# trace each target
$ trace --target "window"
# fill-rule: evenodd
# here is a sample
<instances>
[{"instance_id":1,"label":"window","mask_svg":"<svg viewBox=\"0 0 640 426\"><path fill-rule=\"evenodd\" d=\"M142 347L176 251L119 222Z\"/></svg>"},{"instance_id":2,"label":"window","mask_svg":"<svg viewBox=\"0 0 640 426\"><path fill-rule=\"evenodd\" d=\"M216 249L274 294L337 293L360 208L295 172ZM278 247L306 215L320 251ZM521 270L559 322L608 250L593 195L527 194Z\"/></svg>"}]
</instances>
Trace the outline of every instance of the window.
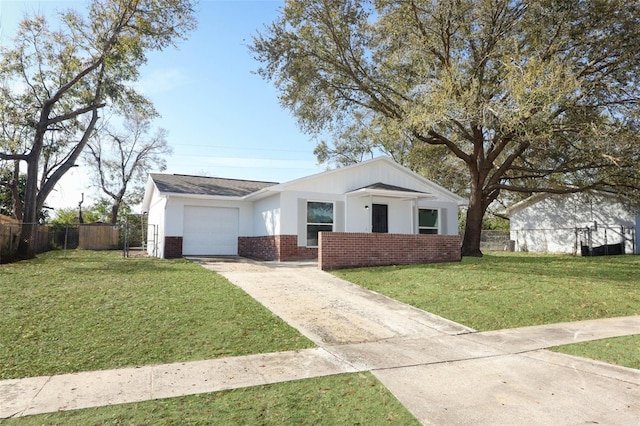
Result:
<instances>
[{"instance_id":1,"label":"window","mask_svg":"<svg viewBox=\"0 0 640 426\"><path fill-rule=\"evenodd\" d=\"M333 231L334 213L334 205L330 202L307 202L307 246L312 247L318 247L318 232L323 231Z\"/></svg>"},{"instance_id":2,"label":"window","mask_svg":"<svg viewBox=\"0 0 640 426\"><path fill-rule=\"evenodd\" d=\"M437 209L419 209L419 234L439 234L439 224L438 219L439 213Z\"/></svg>"}]
</instances>

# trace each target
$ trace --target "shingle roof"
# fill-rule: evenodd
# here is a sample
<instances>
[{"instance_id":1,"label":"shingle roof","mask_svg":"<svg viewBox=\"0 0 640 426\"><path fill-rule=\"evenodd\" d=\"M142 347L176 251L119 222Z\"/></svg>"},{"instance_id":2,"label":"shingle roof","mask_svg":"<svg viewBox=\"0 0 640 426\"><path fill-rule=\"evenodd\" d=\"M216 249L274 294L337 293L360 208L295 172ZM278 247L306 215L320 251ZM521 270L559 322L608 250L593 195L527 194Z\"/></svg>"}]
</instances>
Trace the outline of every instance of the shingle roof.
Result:
<instances>
[{"instance_id":1,"label":"shingle roof","mask_svg":"<svg viewBox=\"0 0 640 426\"><path fill-rule=\"evenodd\" d=\"M359 189L372 189L387 190L392 191L407 192L411 192L420 193L420 191L418 191L401 187L382 183L383 182L379 182L364 187Z\"/></svg>"},{"instance_id":2,"label":"shingle roof","mask_svg":"<svg viewBox=\"0 0 640 426\"><path fill-rule=\"evenodd\" d=\"M273 182L252 181L211 177L169 174L154 174L150 175L156 186L160 192L185 194L206 195L231 196L242 197L260 190L278 184Z\"/></svg>"}]
</instances>

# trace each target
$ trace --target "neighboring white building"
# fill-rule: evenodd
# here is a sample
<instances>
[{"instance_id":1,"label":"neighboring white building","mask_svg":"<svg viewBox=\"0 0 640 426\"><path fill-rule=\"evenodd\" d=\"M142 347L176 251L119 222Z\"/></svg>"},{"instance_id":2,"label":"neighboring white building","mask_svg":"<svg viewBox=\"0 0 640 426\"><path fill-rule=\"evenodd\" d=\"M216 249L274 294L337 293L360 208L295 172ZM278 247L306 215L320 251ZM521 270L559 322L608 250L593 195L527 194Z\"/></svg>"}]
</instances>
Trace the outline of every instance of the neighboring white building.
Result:
<instances>
[{"instance_id":1,"label":"neighboring white building","mask_svg":"<svg viewBox=\"0 0 640 426\"><path fill-rule=\"evenodd\" d=\"M637 214L635 210L624 205L611 193L588 191L579 193L561 194L540 193L526 199L508 208L507 213L510 219L510 237L515 243L515 251L581 254L585 247L596 248L602 246L610 246L623 243L626 254L637 253L637 247L635 227Z\"/></svg>"},{"instance_id":2,"label":"neighboring white building","mask_svg":"<svg viewBox=\"0 0 640 426\"><path fill-rule=\"evenodd\" d=\"M260 257L280 260L317 257L318 231L334 231L354 233L427 234L458 235L458 207L467 204L464 199L385 157L379 158L280 184L275 183L179 175L153 174L149 176L143 203L143 211L148 214L149 236L148 254L159 257L175 257L185 255L239 255L272 249L275 243L278 247L278 254L268 253Z\"/></svg>"}]
</instances>

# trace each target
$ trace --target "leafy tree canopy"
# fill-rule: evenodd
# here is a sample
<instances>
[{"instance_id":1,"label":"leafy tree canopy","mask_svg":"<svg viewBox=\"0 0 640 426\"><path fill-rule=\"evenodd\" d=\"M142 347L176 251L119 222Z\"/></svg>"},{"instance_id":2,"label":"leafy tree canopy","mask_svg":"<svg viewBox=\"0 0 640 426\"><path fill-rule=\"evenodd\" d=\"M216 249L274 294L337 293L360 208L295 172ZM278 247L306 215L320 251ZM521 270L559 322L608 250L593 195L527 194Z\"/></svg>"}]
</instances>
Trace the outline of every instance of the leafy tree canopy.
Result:
<instances>
[{"instance_id":1,"label":"leafy tree canopy","mask_svg":"<svg viewBox=\"0 0 640 426\"><path fill-rule=\"evenodd\" d=\"M488 206L504 192L573 191L589 188L637 187L639 78L640 3L617 0L469 0L447 1L419 0L289 0L278 18L252 41L251 51L263 65L259 72L279 89L281 103L296 116L302 129L313 134L331 133L335 141L317 146L318 159L346 165L378 149L387 153L398 161L469 197L462 255L480 255L481 222Z\"/></svg>"},{"instance_id":2,"label":"leafy tree canopy","mask_svg":"<svg viewBox=\"0 0 640 426\"><path fill-rule=\"evenodd\" d=\"M76 226L79 224L79 208L62 208L60 209L56 209L52 218L47 218L47 224L55 227ZM102 213L97 206L90 206L88 207L83 207L82 210L83 223L89 224L90 223L104 222Z\"/></svg>"},{"instance_id":3,"label":"leafy tree canopy","mask_svg":"<svg viewBox=\"0 0 640 426\"><path fill-rule=\"evenodd\" d=\"M148 172L152 170L162 171L166 169L166 161L164 157L173 151L167 141L167 130L159 128L152 132L151 119L148 115L137 112L126 114L122 129L115 130L106 126L96 131L87 146L86 160L94 173L96 187L111 200L111 212L109 216L110 223L117 224L119 211L122 206L134 205L140 202L143 196Z\"/></svg>"},{"instance_id":4,"label":"leafy tree canopy","mask_svg":"<svg viewBox=\"0 0 640 426\"><path fill-rule=\"evenodd\" d=\"M165 49L187 35L195 26L194 0L92 0L86 15L70 9L59 16L60 27L55 30L44 16L35 16L21 22L12 46L0 46L0 114L2 121L0 137L0 160L26 162L26 181L24 201L24 223L19 251L21 256L31 256L29 244L38 212L60 178L74 165L95 129L100 117L98 112L107 106L124 111L140 110L153 111L153 104L134 89L133 83L138 79L140 67L145 64L148 52Z\"/></svg>"}]
</instances>

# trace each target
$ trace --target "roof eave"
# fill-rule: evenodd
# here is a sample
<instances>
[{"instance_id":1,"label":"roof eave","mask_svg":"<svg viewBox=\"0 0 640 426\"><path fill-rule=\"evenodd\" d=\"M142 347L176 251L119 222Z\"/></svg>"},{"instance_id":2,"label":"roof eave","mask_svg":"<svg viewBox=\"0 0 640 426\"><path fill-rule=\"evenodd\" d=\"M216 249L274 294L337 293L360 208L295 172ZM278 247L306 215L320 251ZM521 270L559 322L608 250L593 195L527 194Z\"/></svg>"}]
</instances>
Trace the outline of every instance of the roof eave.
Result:
<instances>
[{"instance_id":1,"label":"roof eave","mask_svg":"<svg viewBox=\"0 0 640 426\"><path fill-rule=\"evenodd\" d=\"M246 196L234 196L216 195L200 194L188 193L166 192L159 192L159 195L164 197L179 198L189 198L213 200L241 201L246 201Z\"/></svg>"},{"instance_id":2,"label":"roof eave","mask_svg":"<svg viewBox=\"0 0 640 426\"><path fill-rule=\"evenodd\" d=\"M273 194L283 192L282 184L276 184L276 185L264 188L252 193L248 194L244 196L244 200L249 201L254 201L262 199L267 197Z\"/></svg>"},{"instance_id":3,"label":"roof eave","mask_svg":"<svg viewBox=\"0 0 640 426\"><path fill-rule=\"evenodd\" d=\"M396 198L411 199L432 198L436 198L436 196L432 194L428 193L409 191L401 191L380 189L368 188L363 188L348 192L344 195L349 196L382 196Z\"/></svg>"},{"instance_id":4,"label":"roof eave","mask_svg":"<svg viewBox=\"0 0 640 426\"><path fill-rule=\"evenodd\" d=\"M141 212L144 213L149 211L151 201L155 187L155 183L150 175L148 175L147 183L146 184L144 196L141 205Z\"/></svg>"}]
</instances>

